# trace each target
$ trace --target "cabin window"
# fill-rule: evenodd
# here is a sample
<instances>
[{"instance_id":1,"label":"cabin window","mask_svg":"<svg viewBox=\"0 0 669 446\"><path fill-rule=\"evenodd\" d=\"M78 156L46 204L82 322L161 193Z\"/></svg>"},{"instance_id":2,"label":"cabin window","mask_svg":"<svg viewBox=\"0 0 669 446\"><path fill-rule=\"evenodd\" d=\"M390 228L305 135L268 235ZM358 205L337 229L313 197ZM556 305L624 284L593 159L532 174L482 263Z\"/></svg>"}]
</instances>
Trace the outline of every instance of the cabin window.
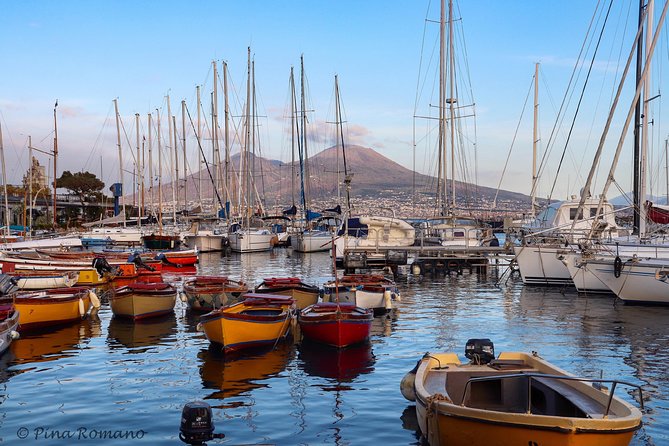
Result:
<instances>
[{"instance_id":1,"label":"cabin window","mask_svg":"<svg viewBox=\"0 0 669 446\"><path fill-rule=\"evenodd\" d=\"M464 238L465 234L464 231L454 231L453 235L457 238Z\"/></svg>"},{"instance_id":2,"label":"cabin window","mask_svg":"<svg viewBox=\"0 0 669 446\"><path fill-rule=\"evenodd\" d=\"M570 208L570 220L579 219L579 220L583 219L583 215L582 211L577 215L578 208Z\"/></svg>"},{"instance_id":3,"label":"cabin window","mask_svg":"<svg viewBox=\"0 0 669 446\"><path fill-rule=\"evenodd\" d=\"M590 217L595 217L597 214L597 209L599 208L590 208ZM602 211L598 217L596 218L601 219L603 219L604 218L603 213L603 209Z\"/></svg>"}]
</instances>

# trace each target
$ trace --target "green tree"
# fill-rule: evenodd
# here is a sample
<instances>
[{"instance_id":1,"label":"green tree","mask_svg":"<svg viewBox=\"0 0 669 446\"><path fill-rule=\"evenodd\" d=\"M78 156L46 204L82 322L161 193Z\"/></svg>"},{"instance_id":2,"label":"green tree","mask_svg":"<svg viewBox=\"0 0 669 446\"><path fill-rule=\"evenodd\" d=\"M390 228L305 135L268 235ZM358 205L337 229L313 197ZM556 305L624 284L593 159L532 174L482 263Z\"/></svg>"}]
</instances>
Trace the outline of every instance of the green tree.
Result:
<instances>
[{"instance_id":1,"label":"green tree","mask_svg":"<svg viewBox=\"0 0 669 446\"><path fill-rule=\"evenodd\" d=\"M86 201L100 201L102 197L101 190L105 187L104 183L93 174L89 172L77 172L73 174L69 171L64 171L60 178L56 179L57 187L61 187L69 190L78 197L82 205L83 206Z\"/></svg>"}]
</instances>

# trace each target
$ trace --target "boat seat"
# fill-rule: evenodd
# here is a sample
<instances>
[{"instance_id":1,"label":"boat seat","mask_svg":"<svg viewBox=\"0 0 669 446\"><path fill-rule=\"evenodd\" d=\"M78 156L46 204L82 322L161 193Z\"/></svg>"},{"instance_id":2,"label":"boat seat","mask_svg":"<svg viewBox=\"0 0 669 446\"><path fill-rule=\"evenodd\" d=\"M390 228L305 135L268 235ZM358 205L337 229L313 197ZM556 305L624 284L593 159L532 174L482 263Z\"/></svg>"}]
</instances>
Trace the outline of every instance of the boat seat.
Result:
<instances>
[{"instance_id":1,"label":"boat seat","mask_svg":"<svg viewBox=\"0 0 669 446\"><path fill-rule=\"evenodd\" d=\"M532 366L529 365L522 360L502 359L495 359L489 362L489 366L497 370L510 370L508 369L517 370L521 370L532 369Z\"/></svg>"},{"instance_id":2,"label":"boat seat","mask_svg":"<svg viewBox=\"0 0 669 446\"><path fill-rule=\"evenodd\" d=\"M554 391L566 399L577 408L584 413L587 418L603 418L603 415L606 409L605 405L591 397L579 391L561 380L548 378L534 377L533 380Z\"/></svg>"}]
</instances>

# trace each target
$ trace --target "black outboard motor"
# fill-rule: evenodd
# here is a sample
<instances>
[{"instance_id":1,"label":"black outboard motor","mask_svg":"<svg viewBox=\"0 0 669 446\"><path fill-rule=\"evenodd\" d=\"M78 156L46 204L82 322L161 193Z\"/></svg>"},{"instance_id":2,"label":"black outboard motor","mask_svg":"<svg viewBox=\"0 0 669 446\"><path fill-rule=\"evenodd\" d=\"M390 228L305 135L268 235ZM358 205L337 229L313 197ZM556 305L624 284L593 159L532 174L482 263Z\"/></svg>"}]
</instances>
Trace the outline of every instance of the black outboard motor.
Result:
<instances>
[{"instance_id":1,"label":"black outboard motor","mask_svg":"<svg viewBox=\"0 0 669 446\"><path fill-rule=\"evenodd\" d=\"M214 433L214 424L212 418L212 411L210 405L205 402L199 401L194 401L188 403L183 407L179 435L180 440L189 445L201 446L205 445L205 442L217 438L224 438L225 434L218 434Z\"/></svg>"},{"instance_id":2,"label":"black outboard motor","mask_svg":"<svg viewBox=\"0 0 669 446\"><path fill-rule=\"evenodd\" d=\"M485 338L486 339L469 339L466 344L465 351L465 356L475 364L481 365L490 363L491 361L495 359L494 348L493 342L489 339Z\"/></svg>"},{"instance_id":3,"label":"black outboard motor","mask_svg":"<svg viewBox=\"0 0 669 446\"><path fill-rule=\"evenodd\" d=\"M106 273L110 273L113 272L113 268L104 257L95 257L92 263L92 267L96 269L99 275L102 276Z\"/></svg>"},{"instance_id":4,"label":"black outboard motor","mask_svg":"<svg viewBox=\"0 0 669 446\"><path fill-rule=\"evenodd\" d=\"M137 251L135 251L129 256L128 261L130 263L134 263L138 269L145 269L150 271L154 271L156 269L145 263L141 257L141 254Z\"/></svg>"}]
</instances>

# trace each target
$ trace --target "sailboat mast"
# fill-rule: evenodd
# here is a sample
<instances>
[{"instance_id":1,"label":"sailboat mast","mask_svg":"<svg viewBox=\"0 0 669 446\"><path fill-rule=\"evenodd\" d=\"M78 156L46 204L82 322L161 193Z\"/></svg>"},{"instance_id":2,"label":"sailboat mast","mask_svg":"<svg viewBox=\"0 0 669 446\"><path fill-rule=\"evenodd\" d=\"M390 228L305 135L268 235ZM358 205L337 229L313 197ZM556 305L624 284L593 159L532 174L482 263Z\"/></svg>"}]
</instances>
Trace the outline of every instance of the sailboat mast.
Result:
<instances>
[{"instance_id":1,"label":"sailboat mast","mask_svg":"<svg viewBox=\"0 0 669 446\"><path fill-rule=\"evenodd\" d=\"M196 137L198 145L198 148L201 147L201 95L200 88L199 84L196 88L197 114L197 133ZM198 169L197 167L198 175L198 202L201 208L202 206L202 177L201 173L202 169L202 155L201 150L198 150Z\"/></svg>"},{"instance_id":2,"label":"sailboat mast","mask_svg":"<svg viewBox=\"0 0 669 446\"><path fill-rule=\"evenodd\" d=\"M250 178L249 159L249 155L251 136L251 70L250 47L247 48L247 87L246 108L245 112L246 120L246 131L245 148L243 158L243 167L242 171L244 176L244 182L245 190L242 196L246 201L246 203L243 221L246 220L246 227L248 227L250 222L250 202L248 199Z\"/></svg>"},{"instance_id":3,"label":"sailboat mast","mask_svg":"<svg viewBox=\"0 0 669 446\"><path fill-rule=\"evenodd\" d=\"M28 225L30 229L30 234L32 234L32 230L33 226L32 224L33 210L33 169L32 142L31 136L28 136L29 160L29 211L29 221ZM667 192L669 195L669 176L667 180L668 184Z\"/></svg>"},{"instance_id":4,"label":"sailboat mast","mask_svg":"<svg viewBox=\"0 0 669 446\"><path fill-rule=\"evenodd\" d=\"M452 0L449 0L449 43L450 77L450 96L448 100L449 104L450 124L451 163L451 196L452 194L451 208L454 209L456 204L455 183L455 104L456 100L455 96L454 77L455 66L454 49L453 22L453 7Z\"/></svg>"},{"instance_id":5,"label":"sailboat mast","mask_svg":"<svg viewBox=\"0 0 669 446\"><path fill-rule=\"evenodd\" d=\"M117 132L117 143L119 159L119 169L121 188L121 198L123 214L123 222L124 228L126 225L126 213L124 195L125 191L123 186L124 182L123 175L123 164L121 143L120 132L120 118L118 108L118 102L116 98L112 101L114 102L116 122ZM55 186L55 179L54 181L54 188ZM53 210L55 211L55 205Z\"/></svg>"},{"instance_id":6,"label":"sailboat mast","mask_svg":"<svg viewBox=\"0 0 669 446\"><path fill-rule=\"evenodd\" d=\"M3 143L2 128L0 123L0 156L2 164L2 176L4 193L5 219L5 234L8 238L10 234L10 228L9 211L7 189L6 169L5 164L4 147Z\"/></svg>"},{"instance_id":7,"label":"sailboat mast","mask_svg":"<svg viewBox=\"0 0 669 446\"><path fill-rule=\"evenodd\" d=\"M162 171L163 171L162 164L161 129L160 113L158 109L156 109L157 123L157 132L158 154L158 218L159 232L162 232Z\"/></svg>"},{"instance_id":8,"label":"sailboat mast","mask_svg":"<svg viewBox=\"0 0 669 446\"><path fill-rule=\"evenodd\" d=\"M343 164L345 177L344 181L346 185L346 200L347 208L350 212L351 207L350 200L350 189L351 177L348 173L345 148L343 134L343 123L341 109L341 105L339 88L338 83L338 77L339 76L335 75L335 85L336 115L336 120L338 128L338 132L339 136L343 159Z\"/></svg>"},{"instance_id":9,"label":"sailboat mast","mask_svg":"<svg viewBox=\"0 0 669 446\"><path fill-rule=\"evenodd\" d=\"M538 128L537 129L538 117L538 100L539 96L538 85L538 76L539 64L535 63L534 86L534 108L533 131L533 143L532 147L533 149L532 172L531 199L531 215L534 219L536 210L536 200L537 178L537 173L536 169L537 157Z\"/></svg>"},{"instance_id":10,"label":"sailboat mast","mask_svg":"<svg viewBox=\"0 0 669 446\"><path fill-rule=\"evenodd\" d=\"M641 100L636 105L634 117L633 136L634 136L633 157L633 206L634 210L633 217L633 234L640 235L640 208L642 207L641 196L640 162L641 152L640 143L641 117ZM636 82L638 86L641 81L641 76L643 61L643 26L645 3L646 0L640 0L639 5L639 17L638 21L639 31L636 49Z\"/></svg>"},{"instance_id":11,"label":"sailboat mast","mask_svg":"<svg viewBox=\"0 0 669 446\"><path fill-rule=\"evenodd\" d=\"M138 223L141 227L142 210L141 193L140 186L142 182L141 177L141 169L140 146L140 121L139 123L140 117L139 113L135 113L136 135L136 169L137 180L136 184L137 196L138 218Z\"/></svg>"},{"instance_id":12,"label":"sailboat mast","mask_svg":"<svg viewBox=\"0 0 669 446\"><path fill-rule=\"evenodd\" d=\"M151 113L147 113L148 125L148 153L149 161L148 165L149 175L149 196L150 204L149 208L150 210L150 214L153 214L154 198L154 180L153 175L152 152L152 135L153 131L152 124L152 117Z\"/></svg>"},{"instance_id":13,"label":"sailboat mast","mask_svg":"<svg viewBox=\"0 0 669 446\"><path fill-rule=\"evenodd\" d=\"M646 220L647 210L645 205L647 186L647 159L648 131L649 105L651 77L651 71L649 71L644 81L643 101L638 101L643 103L642 122L642 135L639 170L640 181L639 198L639 236L645 235L646 229ZM647 4L646 21L645 63L650 64L649 54L649 50L652 40L654 5L654 0L649 0Z\"/></svg>"},{"instance_id":14,"label":"sailboat mast","mask_svg":"<svg viewBox=\"0 0 669 446\"><path fill-rule=\"evenodd\" d=\"M230 217L228 214L231 206L231 202L229 190L230 184L230 174L229 170L230 162L230 134L229 123L230 115L228 89L228 73L227 62L223 62L224 94L224 129L225 151L225 167L224 176L225 180L224 189L224 198L225 196L224 205L225 209L224 210L226 218Z\"/></svg>"},{"instance_id":15,"label":"sailboat mast","mask_svg":"<svg viewBox=\"0 0 669 446\"><path fill-rule=\"evenodd\" d=\"M296 128L296 98L294 76L294 69L291 65L289 82L291 94L291 152L292 156L291 161L291 193L292 205L295 206L295 150Z\"/></svg>"},{"instance_id":16,"label":"sailboat mast","mask_svg":"<svg viewBox=\"0 0 669 446\"><path fill-rule=\"evenodd\" d=\"M172 182L173 186L172 188L173 192L173 226L176 227L177 223L177 216L176 212L179 205L179 196L177 192L179 177L178 149L177 144L177 135L176 118L173 114L171 118L173 133L174 157L174 166L176 174Z\"/></svg>"},{"instance_id":17,"label":"sailboat mast","mask_svg":"<svg viewBox=\"0 0 669 446\"><path fill-rule=\"evenodd\" d=\"M183 208L185 212L188 208L187 180L187 170L186 147L186 104L185 100L181 100L182 110L182 139L183 161L183 172L184 204Z\"/></svg>"},{"instance_id":18,"label":"sailboat mast","mask_svg":"<svg viewBox=\"0 0 669 446\"><path fill-rule=\"evenodd\" d=\"M56 111L58 104L57 99L54 106L54 143L53 156L54 160L53 181L53 185L54 189L53 194L53 208L54 228L57 227L57 169L58 147L57 124L57 115ZM119 144L119 150L120 148L120 142Z\"/></svg>"},{"instance_id":19,"label":"sailboat mast","mask_svg":"<svg viewBox=\"0 0 669 446\"><path fill-rule=\"evenodd\" d=\"M307 142L307 118L305 84L305 77L303 60L303 56L301 56L301 102L302 116L301 114L302 122L302 153L304 160L302 186L303 203L305 216L305 220L309 223L309 192L308 187L310 178L308 157Z\"/></svg>"},{"instance_id":20,"label":"sailboat mast","mask_svg":"<svg viewBox=\"0 0 669 446\"><path fill-rule=\"evenodd\" d=\"M212 61L213 69L213 85L212 108L212 156L213 172L212 209L217 216L218 211L216 203L216 198L219 179L219 170L218 125L218 119L217 115L218 109L218 92L217 88L218 84L218 74L216 61Z\"/></svg>"},{"instance_id":21,"label":"sailboat mast","mask_svg":"<svg viewBox=\"0 0 669 446\"><path fill-rule=\"evenodd\" d=\"M445 146L446 136L445 114L446 106L445 74L446 70L445 65L445 0L441 0L440 17L440 55L439 59L440 63L439 70L439 125L438 148L440 163L439 177L438 179L441 183L441 192L438 191L438 204L441 209L442 215L446 215L447 211L447 180L446 176L447 166L447 158ZM444 201L439 203L440 199Z\"/></svg>"}]
</instances>

